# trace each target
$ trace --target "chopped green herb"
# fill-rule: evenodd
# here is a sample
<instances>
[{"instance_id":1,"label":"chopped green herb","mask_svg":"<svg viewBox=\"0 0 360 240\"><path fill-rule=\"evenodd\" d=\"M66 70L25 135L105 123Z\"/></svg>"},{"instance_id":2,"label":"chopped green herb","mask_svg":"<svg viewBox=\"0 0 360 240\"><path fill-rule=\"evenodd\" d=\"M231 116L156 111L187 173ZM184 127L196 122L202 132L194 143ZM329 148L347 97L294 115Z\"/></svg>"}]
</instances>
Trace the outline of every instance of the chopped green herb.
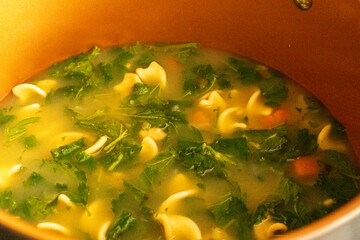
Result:
<instances>
[{"instance_id":1,"label":"chopped green herb","mask_svg":"<svg viewBox=\"0 0 360 240\"><path fill-rule=\"evenodd\" d=\"M134 197L137 202L141 205L147 198L147 194L142 190L136 187L128 182L124 180L123 182L125 187Z\"/></svg>"},{"instance_id":2,"label":"chopped green herb","mask_svg":"<svg viewBox=\"0 0 360 240\"><path fill-rule=\"evenodd\" d=\"M229 58L227 63L229 68L233 71L239 74L239 79L243 85L251 85L256 84L262 79L261 76L257 70L255 65L244 59L239 59L231 57L232 58Z\"/></svg>"},{"instance_id":3,"label":"chopped green herb","mask_svg":"<svg viewBox=\"0 0 360 240\"><path fill-rule=\"evenodd\" d=\"M38 221L45 218L46 217L53 213L54 209L54 206L56 202L56 199L49 201L45 201L39 198L35 197L30 197L32 198L27 199L23 202L19 203L16 209L15 210L16 213L25 219L29 221Z\"/></svg>"},{"instance_id":4,"label":"chopped green herb","mask_svg":"<svg viewBox=\"0 0 360 240\"><path fill-rule=\"evenodd\" d=\"M28 179L23 182L23 185L26 186L34 186L40 182L44 181L45 180L42 176L35 172L32 172L30 176L29 175Z\"/></svg>"},{"instance_id":5,"label":"chopped green herb","mask_svg":"<svg viewBox=\"0 0 360 240\"><path fill-rule=\"evenodd\" d=\"M332 118L331 121L331 127L332 125L331 133L336 137L343 138L345 136L346 130L344 126L339 122L336 119Z\"/></svg>"},{"instance_id":6,"label":"chopped green herb","mask_svg":"<svg viewBox=\"0 0 360 240\"><path fill-rule=\"evenodd\" d=\"M14 199L13 192L8 190L6 190L0 193L0 206L2 209L6 209L11 212L15 210L13 209L16 209L16 203Z\"/></svg>"},{"instance_id":7,"label":"chopped green herb","mask_svg":"<svg viewBox=\"0 0 360 240\"><path fill-rule=\"evenodd\" d=\"M86 184L85 182L81 182L78 187L78 193L75 193L71 192L67 193L67 195L72 202L84 205L86 205L87 201L88 201L89 193L89 188Z\"/></svg>"},{"instance_id":8,"label":"chopped green herb","mask_svg":"<svg viewBox=\"0 0 360 240\"><path fill-rule=\"evenodd\" d=\"M15 118L15 116L13 115L4 115L4 114L2 110L0 110L0 125L7 124L5 123L9 122Z\"/></svg>"},{"instance_id":9,"label":"chopped green herb","mask_svg":"<svg viewBox=\"0 0 360 240\"><path fill-rule=\"evenodd\" d=\"M272 195L264 202L258 207L252 218L253 224L258 224L267 217L270 216L277 221L281 222L287 225L288 229L293 229L308 223L311 221L311 213L306 211L304 207L304 203L302 198L303 194L303 189L297 184L291 180L283 176L274 194Z\"/></svg>"},{"instance_id":10,"label":"chopped green herb","mask_svg":"<svg viewBox=\"0 0 360 240\"><path fill-rule=\"evenodd\" d=\"M314 153L317 149L318 148L317 137L316 135L309 134L309 130L307 129L299 129L297 131L296 150L298 151L298 155L308 155Z\"/></svg>"},{"instance_id":11,"label":"chopped green herb","mask_svg":"<svg viewBox=\"0 0 360 240\"><path fill-rule=\"evenodd\" d=\"M27 149L35 147L38 143L36 137L34 135L30 135L30 136L25 137L24 142L25 146Z\"/></svg>"},{"instance_id":12,"label":"chopped green herb","mask_svg":"<svg viewBox=\"0 0 360 240\"><path fill-rule=\"evenodd\" d=\"M317 113L324 109L324 107L319 101L314 98L310 97L306 97L305 100L306 105L307 103L307 108L308 112L305 114L312 113Z\"/></svg>"},{"instance_id":13,"label":"chopped green herb","mask_svg":"<svg viewBox=\"0 0 360 240\"><path fill-rule=\"evenodd\" d=\"M57 191L61 192L67 190L68 190L68 186L66 184L56 183L55 186Z\"/></svg>"},{"instance_id":14,"label":"chopped green herb","mask_svg":"<svg viewBox=\"0 0 360 240\"><path fill-rule=\"evenodd\" d=\"M212 173L219 177L224 178L224 174L221 170L228 164L233 165L236 163L232 159L214 150L211 146L204 144L193 143L189 143L184 146L180 146L179 153L179 159L182 163L184 167L191 170L196 172L200 176L204 176Z\"/></svg>"},{"instance_id":15,"label":"chopped green herb","mask_svg":"<svg viewBox=\"0 0 360 240\"><path fill-rule=\"evenodd\" d=\"M242 137L238 137L240 138L230 138L226 139L224 138L216 141L211 145L213 146L215 150L236 156L240 156L243 159L247 159L248 151L247 142L246 138Z\"/></svg>"},{"instance_id":16,"label":"chopped green herb","mask_svg":"<svg viewBox=\"0 0 360 240\"><path fill-rule=\"evenodd\" d=\"M196 43L183 43L181 44L169 45L159 46L158 48L165 52L169 52L175 56L176 60L183 64L185 64L189 58L190 57L196 54L196 50L198 46L198 44Z\"/></svg>"},{"instance_id":17,"label":"chopped green herb","mask_svg":"<svg viewBox=\"0 0 360 240\"><path fill-rule=\"evenodd\" d=\"M249 214L248 209L245 204L244 200L230 194L225 196L222 201L210 207L210 210L213 215L215 219L216 224L221 226L227 228L231 227L231 225L235 226L237 230L238 236L241 239L250 239L251 233L250 226L251 228L251 223Z\"/></svg>"},{"instance_id":18,"label":"chopped green herb","mask_svg":"<svg viewBox=\"0 0 360 240\"><path fill-rule=\"evenodd\" d=\"M188 71L184 73L184 91L186 96L190 96L196 94L203 94L209 91L214 85L218 77L215 72L211 65L200 65L192 69L192 71Z\"/></svg>"},{"instance_id":19,"label":"chopped green herb","mask_svg":"<svg viewBox=\"0 0 360 240\"><path fill-rule=\"evenodd\" d=\"M206 185L202 183L197 183L197 186L201 189L205 191L206 189Z\"/></svg>"},{"instance_id":20,"label":"chopped green herb","mask_svg":"<svg viewBox=\"0 0 360 240\"><path fill-rule=\"evenodd\" d=\"M275 107L280 105L280 103L284 101L288 95L288 90L285 85L284 83L284 79L279 77L271 77L273 78L263 80L259 83L259 87L265 99L265 104L268 106Z\"/></svg>"},{"instance_id":21,"label":"chopped green herb","mask_svg":"<svg viewBox=\"0 0 360 240\"><path fill-rule=\"evenodd\" d=\"M122 127L122 123L116 120L107 120L103 121L96 119L92 120L79 120L75 122L75 126L81 128L92 130L108 136L108 137L115 138L117 137Z\"/></svg>"},{"instance_id":22,"label":"chopped green herb","mask_svg":"<svg viewBox=\"0 0 360 240\"><path fill-rule=\"evenodd\" d=\"M101 62L98 66L101 72L102 76L104 76L104 78L105 82L109 82L113 80L113 76L112 69L111 65L107 63Z\"/></svg>"},{"instance_id":23,"label":"chopped green herb","mask_svg":"<svg viewBox=\"0 0 360 240\"><path fill-rule=\"evenodd\" d=\"M106 239L111 240L116 240L120 238L122 234L132 228L136 222L136 220L132 215L131 213L125 210L117 217L112 226L110 226L110 227L106 233Z\"/></svg>"},{"instance_id":24,"label":"chopped green herb","mask_svg":"<svg viewBox=\"0 0 360 240\"><path fill-rule=\"evenodd\" d=\"M55 149L52 149L51 152L52 157L56 160L63 159L68 157L71 156L71 155L84 147L85 147L85 138L81 138L81 139L75 141L69 144L61 146Z\"/></svg>"},{"instance_id":25,"label":"chopped green herb","mask_svg":"<svg viewBox=\"0 0 360 240\"><path fill-rule=\"evenodd\" d=\"M172 165L177 157L177 154L172 150L167 150L169 151L164 151L159 154L147 164L143 173L143 174L145 178L150 184L154 184L155 179L168 168Z\"/></svg>"},{"instance_id":26,"label":"chopped green herb","mask_svg":"<svg viewBox=\"0 0 360 240\"><path fill-rule=\"evenodd\" d=\"M7 137L9 142L13 141L22 136L26 134L26 129L27 125L36 123L40 121L40 118L38 117L30 117L32 118L27 118L22 120L12 127L6 127L4 131L5 138L6 137Z\"/></svg>"}]
</instances>

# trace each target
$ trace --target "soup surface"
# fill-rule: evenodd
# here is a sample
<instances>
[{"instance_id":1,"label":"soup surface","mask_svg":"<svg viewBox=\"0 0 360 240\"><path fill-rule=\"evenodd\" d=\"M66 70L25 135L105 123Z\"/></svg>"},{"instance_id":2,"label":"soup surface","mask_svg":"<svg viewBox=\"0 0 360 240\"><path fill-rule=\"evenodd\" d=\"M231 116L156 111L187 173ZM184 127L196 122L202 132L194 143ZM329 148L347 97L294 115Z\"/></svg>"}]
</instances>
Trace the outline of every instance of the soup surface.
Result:
<instances>
[{"instance_id":1,"label":"soup surface","mask_svg":"<svg viewBox=\"0 0 360 240\"><path fill-rule=\"evenodd\" d=\"M139 44L102 50L96 47L89 52L74 56L49 68L46 72L27 83L13 87L13 94L2 102L0 107L0 165L0 207L34 224L41 229L84 239L214 239L265 239L301 227L329 213L357 195L359 177L353 153L347 140L344 129L314 97L279 73L263 65L219 51L200 47L196 42L176 45L145 45Z\"/></svg>"}]
</instances>

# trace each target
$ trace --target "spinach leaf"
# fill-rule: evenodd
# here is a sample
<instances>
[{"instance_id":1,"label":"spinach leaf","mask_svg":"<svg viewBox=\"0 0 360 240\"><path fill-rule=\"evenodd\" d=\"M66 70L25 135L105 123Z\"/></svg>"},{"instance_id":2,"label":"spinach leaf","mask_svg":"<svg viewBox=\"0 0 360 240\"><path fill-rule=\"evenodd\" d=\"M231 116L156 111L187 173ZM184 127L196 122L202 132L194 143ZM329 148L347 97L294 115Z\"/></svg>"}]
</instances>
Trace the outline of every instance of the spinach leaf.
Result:
<instances>
[{"instance_id":1,"label":"spinach leaf","mask_svg":"<svg viewBox=\"0 0 360 240\"><path fill-rule=\"evenodd\" d=\"M297 131L296 150L298 151L298 155L308 155L313 153L317 150L318 146L317 141L317 136L315 135L309 134L309 130L307 129L299 129Z\"/></svg>"},{"instance_id":2,"label":"spinach leaf","mask_svg":"<svg viewBox=\"0 0 360 240\"><path fill-rule=\"evenodd\" d=\"M247 159L248 153L247 139L243 137L240 137L236 138L222 138L215 141L211 146L216 150L223 153L232 154L232 155L241 157L241 159Z\"/></svg>"},{"instance_id":3,"label":"spinach leaf","mask_svg":"<svg viewBox=\"0 0 360 240\"><path fill-rule=\"evenodd\" d=\"M271 153L276 152L282 149L283 149L284 144L288 142L288 140L287 138L283 136L279 136L279 134L277 133L275 133L264 140L260 145L259 151L263 153Z\"/></svg>"},{"instance_id":4,"label":"spinach leaf","mask_svg":"<svg viewBox=\"0 0 360 240\"><path fill-rule=\"evenodd\" d=\"M183 84L184 91L186 96L190 96L203 94L209 91L214 85L218 77L211 65L200 65L195 67L190 71L188 71L184 72L184 86Z\"/></svg>"},{"instance_id":5,"label":"spinach leaf","mask_svg":"<svg viewBox=\"0 0 360 240\"><path fill-rule=\"evenodd\" d=\"M22 201L17 201L15 200L13 192L9 190L6 190L0 193L0 207L29 221L34 222L43 219L53 213L54 209L54 205L56 204L56 199L48 201L35 197L31 197Z\"/></svg>"},{"instance_id":6,"label":"spinach leaf","mask_svg":"<svg viewBox=\"0 0 360 240\"><path fill-rule=\"evenodd\" d=\"M5 115L1 109L0 112L0 125L6 124L8 122L14 119L16 117L13 115Z\"/></svg>"},{"instance_id":7,"label":"spinach leaf","mask_svg":"<svg viewBox=\"0 0 360 240\"><path fill-rule=\"evenodd\" d=\"M321 153L321 157L319 161L319 164L324 167L323 168L324 171L333 174L339 174L355 179L359 179L359 174L357 170L352 165L350 160L345 154L338 152L334 150L326 150Z\"/></svg>"},{"instance_id":8,"label":"spinach leaf","mask_svg":"<svg viewBox=\"0 0 360 240\"><path fill-rule=\"evenodd\" d=\"M26 129L27 125L36 123L40 121L40 118L38 117L30 117L32 118L27 118L20 121L14 126L12 127L6 127L4 130L4 136L8 138L8 142L14 141L15 140L26 134Z\"/></svg>"},{"instance_id":9,"label":"spinach leaf","mask_svg":"<svg viewBox=\"0 0 360 240\"><path fill-rule=\"evenodd\" d=\"M113 80L113 69L111 63L100 62L96 67L93 62L96 57L100 52L99 48L95 47L90 53L82 53L78 55L71 57L64 61L54 65L48 70L48 76L54 78L61 80L70 80L72 85L68 85L68 84L61 88L56 90L52 95L58 96L62 96L70 100L80 101L86 93L92 90L103 86Z\"/></svg>"},{"instance_id":10,"label":"spinach leaf","mask_svg":"<svg viewBox=\"0 0 360 240\"><path fill-rule=\"evenodd\" d=\"M61 78L72 80L86 80L92 77L94 73L94 68L91 61L99 52L99 48L95 47L90 53L82 53L76 56L73 56L59 63L55 64L48 70L48 74L50 77Z\"/></svg>"},{"instance_id":11,"label":"spinach leaf","mask_svg":"<svg viewBox=\"0 0 360 240\"><path fill-rule=\"evenodd\" d=\"M87 129L100 133L114 139L118 136L120 132L123 127L123 125L120 121L115 119L103 120L96 118L97 119L85 120L78 120L75 122L75 126L80 128Z\"/></svg>"},{"instance_id":12,"label":"spinach leaf","mask_svg":"<svg viewBox=\"0 0 360 240\"><path fill-rule=\"evenodd\" d=\"M35 172L32 172L28 178L28 179L23 182L23 185L26 186L34 186L40 182L45 180L42 176Z\"/></svg>"},{"instance_id":13,"label":"spinach leaf","mask_svg":"<svg viewBox=\"0 0 360 240\"><path fill-rule=\"evenodd\" d=\"M42 199L35 197L31 197L22 202L20 202L15 210L15 213L25 219L29 221L31 221L35 222L45 218L46 217L50 215L54 212L54 207L57 201L55 199L51 201L46 201Z\"/></svg>"},{"instance_id":14,"label":"spinach leaf","mask_svg":"<svg viewBox=\"0 0 360 240\"><path fill-rule=\"evenodd\" d=\"M216 176L224 178L224 172L222 172L222 168L223 168L228 164L235 165L236 163L227 156L216 151L210 146L205 144L206 143L201 144L197 143L188 143L185 145L178 145L179 149L179 160L185 168L192 170L200 176L205 176L211 173Z\"/></svg>"},{"instance_id":15,"label":"spinach leaf","mask_svg":"<svg viewBox=\"0 0 360 240\"><path fill-rule=\"evenodd\" d=\"M339 206L345 203L355 197L358 193L358 186L356 182L352 179L343 175L338 175L334 177L329 176L323 173L320 173L317 180L316 185L317 186L330 197L335 200L336 205Z\"/></svg>"},{"instance_id":16,"label":"spinach leaf","mask_svg":"<svg viewBox=\"0 0 360 240\"><path fill-rule=\"evenodd\" d=\"M218 76L217 80L217 84L220 90L226 89L230 89L232 86L230 81L228 80L226 75L224 74L222 74Z\"/></svg>"},{"instance_id":17,"label":"spinach leaf","mask_svg":"<svg viewBox=\"0 0 360 240\"><path fill-rule=\"evenodd\" d=\"M360 178L359 174L355 168L353 168L347 156L343 154L333 150L327 150L321 153L321 157L318 162L321 169L316 185L324 192L330 197L335 200L337 204L342 204L348 201L357 195L359 188L357 180Z\"/></svg>"},{"instance_id":18,"label":"spinach leaf","mask_svg":"<svg viewBox=\"0 0 360 240\"><path fill-rule=\"evenodd\" d=\"M150 104L154 105L163 104L162 99L161 101L159 97L160 89L160 85L158 85L152 86L140 83L136 83L133 87L133 90L129 96L123 101L122 106L125 107L136 107L145 106Z\"/></svg>"},{"instance_id":19,"label":"spinach leaf","mask_svg":"<svg viewBox=\"0 0 360 240\"><path fill-rule=\"evenodd\" d=\"M98 161L104 165L109 171L117 170L129 164L133 164L135 163L131 160L135 160L137 156L141 149L141 146L137 144L135 139L131 138L135 136L129 135L127 130L122 124L120 127L118 136L114 140L104 147L104 151L102 155Z\"/></svg>"},{"instance_id":20,"label":"spinach leaf","mask_svg":"<svg viewBox=\"0 0 360 240\"><path fill-rule=\"evenodd\" d=\"M311 217L311 213L306 209L303 199L303 194L304 190L296 183L286 177L282 177L277 188L276 187L275 193L270 196L267 200L260 204L253 216L253 223L256 224L260 223L263 220L269 215L274 219L287 225L289 229L293 229L299 227L312 221Z\"/></svg>"},{"instance_id":21,"label":"spinach leaf","mask_svg":"<svg viewBox=\"0 0 360 240\"><path fill-rule=\"evenodd\" d=\"M213 215L215 219L216 224L223 226L227 225L232 219L240 217L247 214L248 210L243 200L234 196L230 194L224 197L223 196L223 200L210 207L210 210Z\"/></svg>"},{"instance_id":22,"label":"spinach leaf","mask_svg":"<svg viewBox=\"0 0 360 240\"><path fill-rule=\"evenodd\" d=\"M317 113L323 110L324 108L323 104L313 97L307 97L304 99L307 106L307 113L305 114L313 113Z\"/></svg>"},{"instance_id":23,"label":"spinach leaf","mask_svg":"<svg viewBox=\"0 0 360 240\"><path fill-rule=\"evenodd\" d=\"M13 212L16 208L17 207L13 194L13 192L9 190L6 190L0 193L0 207L9 211L9 212Z\"/></svg>"},{"instance_id":24,"label":"spinach leaf","mask_svg":"<svg viewBox=\"0 0 360 240\"><path fill-rule=\"evenodd\" d=\"M129 49L130 52L135 56L136 56L134 61L136 67L141 67L143 68L148 67L148 66L151 62L155 60L155 50L154 46L147 46L140 43L136 43L136 44L131 46Z\"/></svg>"},{"instance_id":25,"label":"spinach leaf","mask_svg":"<svg viewBox=\"0 0 360 240\"><path fill-rule=\"evenodd\" d=\"M186 146L190 145L190 146L195 143L199 144L203 143L203 137L201 133L197 128L190 126L189 126L186 124L179 124L177 125L176 125L178 146L182 148L186 148Z\"/></svg>"},{"instance_id":26,"label":"spinach leaf","mask_svg":"<svg viewBox=\"0 0 360 240\"><path fill-rule=\"evenodd\" d=\"M265 99L265 104L268 106L275 107L280 105L280 103L286 99L288 95L288 90L286 86L285 87L284 79L280 77L273 77L268 79L264 79L259 83L259 87Z\"/></svg>"},{"instance_id":27,"label":"spinach leaf","mask_svg":"<svg viewBox=\"0 0 360 240\"><path fill-rule=\"evenodd\" d=\"M107 82L111 82L113 79L113 74L111 65L107 63L106 63L103 62L99 63L98 67L101 73L101 77L102 76L104 77L104 81Z\"/></svg>"},{"instance_id":28,"label":"spinach leaf","mask_svg":"<svg viewBox=\"0 0 360 240\"><path fill-rule=\"evenodd\" d=\"M129 230L133 227L136 222L136 220L129 211L123 210L122 213L121 213L110 227L106 233L106 239L111 240L116 240L120 238L123 233Z\"/></svg>"},{"instance_id":29,"label":"spinach leaf","mask_svg":"<svg viewBox=\"0 0 360 240\"><path fill-rule=\"evenodd\" d=\"M278 163L285 162L288 158L287 154L285 154L288 149L289 141L287 134L288 134L286 126L282 126L284 125L271 129L249 130L240 130L234 133L236 137L242 137L247 139L248 153L248 159L257 159L257 161L266 162L276 162Z\"/></svg>"},{"instance_id":30,"label":"spinach leaf","mask_svg":"<svg viewBox=\"0 0 360 240\"><path fill-rule=\"evenodd\" d=\"M125 64L134 57L134 54L129 51L126 50L122 48L118 48L116 49L111 52L115 52L116 50L117 56L114 61L114 64L117 65L123 65Z\"/></svg>"},{"instance_id":31,"label":"spinach leaf","mask_svg":"<svg viewBox=\"0 0 360 240\"><path fill-rule=\"evenodd\" d=\"M232 57L228 59L227 64L230 69L235 72L239 74L239 79L243 85L251 85L256 84L260 82L262 78L256 68L256 65L245 59L235 58Z\"/></svg>"},{"instance_id":32,"label":"spinach leaf","mask_svg":"<svg viewBox=\"0 0 360 240\"><path fill-rule=\"evenodd\" d=\"M216 224L224 227L228 228L232 225L235 225L237 230L238 236L241 239L250 239L251 235L251 222L249 213L243 199L237 197L230 194L226 196L221 201L210 207L210 210L215 219Z\"/></svg>"},{"instance_id":33,"label":"spinach leaf","mask_svg":"<svg viewBox=\"0 0 360 240\"><path fill-rule=\"evenodd\" d=\"M54 92L52 94L48 94L47 96L47 100L50 104L53 96L61 96L65 99L73 99L76 101L80 100L83 98L84 94L88 92L91 89L78 85L68 85L58 89Z\"/></svg>"},{"instance_id":34,"label":"spinach leaf","mask_svg":"<svg viewBox=\"0 0 360 240\"><path fill-rule=\"evenodd\" d=\"M147 194L142 190L136 187L128 182L124 180L123 182L126 189L127 190L132 194L135 199L139 204L140 205L142 205L144 201L148 198Z\"/></svg>"},{"instance_id":35,"label":"spinach leaf","mask_svg":"<svg viewBox=\"0 0 360 240\"><path fill-rule=\"evenodd\" d=\"M35 147L38 143L36 137L34 135L30 135L30 136L25 137L24 142L24 144L27 149Z\"/></svg>"},{"instance_id":36,"label":"spinach leaf","mask_svg":"<svg viewBox=\"0 0 360 240\"><path fill-rule=\"evenodd\" d=\"M186 101L162 100L159 96L159 86L151 86L143 84L135 84L133 91L124 101L119 110L121 115L126 116L132 118L133 122L133 128L137 129L141 127L143 123L149 124L153 127L168 128L166 127L170 126L175 129L177 123L186 123L186 116L184 112L185 108L189 106Z\"/></svg>"},{"instance_id":37,"label":"spinach leaf","mask_svg":"<svg viewBox=\"0 0 360 240\"><path fill-rule=\"evenodd\" d=\"M85 138L81 138L81 139L75 141L69 144L61 146L55 149L52 149L51 152L52 157L56 160L63 159L68 157L72 155L72 154L85 147Z\"/></svg>"},{"instance_id":38,"label":"spinach leaf","mask_svg":"<svg viewBox=\"0 0 360 240\"><path fill-rule=\"evenodd\" d=\"M157 49L159 49L164 52L170 53L175 56L175 59L180 62L180 63L185 64L191 56L195 55L198 44L196 43L180 43L182 44L166 45L162 46L158 46Z\"/></svg>"},{"instance_id":39,"label":"spinach leaf","mask_svg":"<svg viewBox=\"0 0 360 240\"><path fill-rule=\"evenodd\" d=\"M85 182L80 182L79 186L78 187L78 193L71 192L67 192L67 195L72 202L80 204L85 206L87 203L89 195L89 188L86 184Z\"/></svg>"},{"instance_id":40,"label":"spinach leaf","mask_svg":"<svg viewBox=\"0 0 360 240\"><path fill-rule=\"evenodd\" d=\"M146 181L152 185L153 185L157 177L172 165L177 157L178 157L175 151L170 149L171 150L164 151L159 154L149 162L146 165L143 175L145 177Z\"/></svg>"},{"instance_id":41,"label":"spinach leaf","mask_svg":"<svg viewBox=\"0 0 360 240\"><path fill-rule=\"evenodd\" d=\"M23 170L13 177L15 181L21 181L24 183L19 187L11 186L6 190L0 194L0 206L7 210L13 214L21 217L27 220L36 222L49 216L54 213L54 207L57 203L57 199L60 193L66 194L72 202L84 205L87 203L89 189L86 184L86 178L85 173L77 168L69 162L64 160L60 161L52 160L34 160L29 167L25 166ZM49 173L53 175L56 182L54 182L44 177ZM38 171L30 171L34 166ZM33 196L39 192L41 190L41 195Z\"/></svg>"},{"instance_id":42,"label":"spinach leaf","mask_svg":"<svg viewBox=\"0 0 360 240\"><path fill-rule=\"evenodd\" d=\"M56 190L59 192L65 191L68 190L68 186L66 184L56 183L55 186Z\"/></svg>"}]
</instances>

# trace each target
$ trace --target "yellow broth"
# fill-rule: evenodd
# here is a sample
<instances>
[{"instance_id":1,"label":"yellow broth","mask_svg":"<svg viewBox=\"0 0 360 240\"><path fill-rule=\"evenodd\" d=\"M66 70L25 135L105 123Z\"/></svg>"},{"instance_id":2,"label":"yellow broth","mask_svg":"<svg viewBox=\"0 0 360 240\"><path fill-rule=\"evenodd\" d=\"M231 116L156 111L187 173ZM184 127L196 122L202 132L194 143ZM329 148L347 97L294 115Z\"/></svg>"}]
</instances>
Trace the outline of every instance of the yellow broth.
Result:
<instances>
[{"instance_id":1,"label":"yellow broth","mask_svg":"<svg viewBox=\"0 0 360 240\"><path fill-rule=\"evenodd\" d=\"M0 207L35 224L41 229L71 236L92 239L218 239L264 239L305 225L332 211L356 195L358 191L358 172L353 165L354 157L343 128L313 96L286 77L267 67L236 56L190 43L177 45L135 45L103 50L97 48L59 63L29 82L46 92L46 97L29 88L19 89L20 93L32 95L25 99L11 95L1 103L0 160ZM141 80L126 86L125 73ZM91 147L100 139L104 140L94 152ZM312 166L295 165L304 159Z\"/></svg>"}]
</instances>

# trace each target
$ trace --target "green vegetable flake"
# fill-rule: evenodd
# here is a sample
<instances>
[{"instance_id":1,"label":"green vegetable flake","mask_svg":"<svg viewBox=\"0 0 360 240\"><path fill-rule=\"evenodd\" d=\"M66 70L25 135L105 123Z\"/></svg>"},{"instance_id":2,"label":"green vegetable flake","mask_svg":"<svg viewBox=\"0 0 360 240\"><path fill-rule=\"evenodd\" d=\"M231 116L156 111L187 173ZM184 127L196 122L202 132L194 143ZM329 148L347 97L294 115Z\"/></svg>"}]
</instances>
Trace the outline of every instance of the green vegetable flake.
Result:
<instances>
[{"instance_id":1,"label":"green vegetable flake","mask_svg":"<svg viewBox=\"0 0 360 240\"><path fill-rule=\"evenodd\" d=\"M3 125L7 123L8 122L9 122L15 118L15 116L13 115L4 115L3 111L1 109L0 111L0 125Z\"/></svg>"},{"instance_id":2,"label":"green vegetable flake","mask_svg":"<svg viewBox=\"0 0 360 240\"><path fill-rule=\"evenodd\" d=\"M142 190L136 187L128 182L124 180L124 182L123 182L125 187L134 197L137 202L141 205L147 198L147 194Z\"/></svg>"},{"instance_id":3,"label":"green vegetable flake","mask_svg":"<svg viewBox=\"0 0 360 240\"><path fill-rule=\"evenodd\" d=\"M15 140L26 134L26 128L28 125L36 123L40 121L40 118L38 117L30 117L32 118L27 118L22 120L12 127L6 127L4 130L4 136L8 138L8 142L14 141Z\"/></svg>"},{"instance_id":4,"label":"green vegetable flake","mask_svg":"<svg viewBox=\"0 0 360 240\"><path fill-rule=\"evenodd\" d=\"M357 195L359 190L358 181L356 180L360 179L360 176L356 169L351 166L350 161L347 156L343 154L333 150L327 150L321 153L321 157L318 163L319 163L321 170L316 185L330 197L335 200L337 204L343 204L351 199Z\"/></svg>"},{"instance_id":5,"label":"green vegetable flake","mask_svg":"<svg viewBox=\"0 0 360 240\"><path fill-rule=\"evenodd\" d=\"M66 158L70 156L77 151L85 147L85 138L81 138L81 139L75 141L69 144L61 146L55 149L52 149L51 152L52 157L56 160L58 160Z\"/></svg>"},{"instance_id":6,"label":"green vegetable flake","mask_svg":"<svg viewBox=\"0 0 360 240\"><path fill-rule=\"evenodd\" d=\"M120 238L123 233L129 230L135 225L136 221L136 220L129 211L124 210L117 218L114 222L113 224L108 230L106 234L106 239L111 240L116 240Z\"/></svg>"},{"instance_id":7,"label":"green vegetable flake","mask_svg":"<svg viewBox=\"0 0 360 240\"><path fill-rule=\"evenodd\" d=\"M172 165L177 157L177 155L173 150L169 150L163 152L159 154L147 164L143 173L144 176L147 181L152 185L155 181L157 177Z\"/></svg>"},{"instance_id":8,"label":"green vegetable flake","mask_svg":"<svg viewBox=\"0 0 360 240\"><path fill-rule=\"evenodd\" d=\"M38 143L36 137L33 135L29 135L31 136L27 136L24 140L24 141L25 146L27 149L35 147Z\"/></svg>"},{"instance_id":9,"label":"green vegetable flake","mask_svg":"<svg viewBox=\"0 0 360 240\"><path fill-rule=\"evenodd\" d=\"M286 99L288 95L288 90L286 86L285 87L284 79L279 77L271 77L273 78L263 80L259 83L259 87L265 99L265 104L268 106L275 107L280 105L280 103Z\"/></svg>"},{"instance_id":10,"label":"green vegetable flake","mask_svg":"<svg viewBox=\"0 0 360 240\"><path fill-rule=\"evenodd\" d=\"M226 228L236 228L239 239L246 239L244 240L250 239L251 235L251 220L246 206L243 199L237 197L230 194L225 196L222 201L210 207L210 210L215 219L216 224Z\"/></svg>"},{"instance_id":11,"label":"green vegetable flake","mask_svg":"<svg viewBox=\"0 0 360 240\"><path fill-rule=\"evenodd\" d=\"M16 208L16 203L13 196L13 192L8 190L6 190L0 193L0 206L2 209L6 209L11 212Z\"/></svg>"},{"instance_id":12,"label":"green vegetable flake","mask_svg":"<svg viewBox=\"0 0 360 240\"><path fill-rule=\"evenodd\" d=\"M45 180L42 176L35 172L32 172L30 176L29 175L28 179L23 182L23 185L26 186L34 186L39 183Z\"/></svg>"},{"instance_id":13,"label":"green vegetable flake","mask_svg":"<svg viewBox=\"0 0 360 240\"><path fill-rule=\"evenodd\" d=\"M186 96L198 95L203 94L209 91L214 85L218 77L211 65L200 65L192 69L192 71L188 71L184 73L184 91Z\"/></svg>"},{"instance_id":14,"label":"green vegetable flake","mask_svg":"<svg viewBox=\"0 0 360 240\"><path fill-rule=\"evenodd\" d=\"M245 59L240 59L232 57L228 59L227 64L229 68L230 69L235 72L239 74L239 79L243 85L251 85L259 83L262 78L256 68L256 65Z\"/></svg>"}]
</instances>

